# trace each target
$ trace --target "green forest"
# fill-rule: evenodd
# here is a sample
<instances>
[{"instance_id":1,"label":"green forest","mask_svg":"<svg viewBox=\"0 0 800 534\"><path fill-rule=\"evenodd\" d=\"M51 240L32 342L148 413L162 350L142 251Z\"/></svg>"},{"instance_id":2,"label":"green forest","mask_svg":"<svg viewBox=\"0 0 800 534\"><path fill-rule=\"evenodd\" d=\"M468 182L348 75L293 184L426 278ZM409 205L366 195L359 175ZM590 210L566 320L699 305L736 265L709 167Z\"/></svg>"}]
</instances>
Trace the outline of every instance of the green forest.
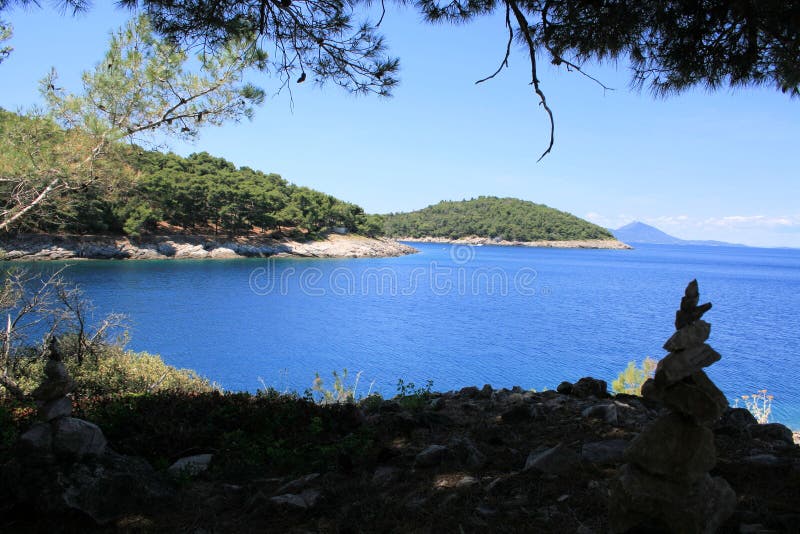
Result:
<instances>
[{"instance_id":1,"label":"green forest","mask_svg":"<svg viewBox=\"0 0 800 534\"><path fill-rule=\"evenodd\" d=\"M609 231L570 214L540 204L513 198L482 197L461 201L444 201L417 211L405 213L392 213L384 216L386 235L398 237L437 237L455 239L474 236L514 241L613 239Z\"/></svg>"},{"instance_id":2,"label":"green forest","mask_svg":"<svg viewBox=\"0 0 800 534\"><path fill-rule=\"evenodd\" d=\"M246 167L237 167L229 161L201 152L185 157L116 142L92 169L92 176L73 181L69 186L40 204L14 227L12 231L81 234L122 234L135 237L158 231L161 221L189 233L211 233L231 237L249 234L254 231L314 234L336 227L343 227L352 232L374 236L383 232L380 216L365 214L363 208L312 189L292 184L276 174L268 174ZM38 167L67 168L70 164L70 154L81 151L69 149L84 142L79 132L64 130L47 118L23 116L0 109L0 149L0 173L17 174L30 166L31 155L20 148L28 146L19 139L37 138L38 150L34 156ZM15 200L11 182L0 182L2 198L9 204Z\"/></svg>"}]
</instances>

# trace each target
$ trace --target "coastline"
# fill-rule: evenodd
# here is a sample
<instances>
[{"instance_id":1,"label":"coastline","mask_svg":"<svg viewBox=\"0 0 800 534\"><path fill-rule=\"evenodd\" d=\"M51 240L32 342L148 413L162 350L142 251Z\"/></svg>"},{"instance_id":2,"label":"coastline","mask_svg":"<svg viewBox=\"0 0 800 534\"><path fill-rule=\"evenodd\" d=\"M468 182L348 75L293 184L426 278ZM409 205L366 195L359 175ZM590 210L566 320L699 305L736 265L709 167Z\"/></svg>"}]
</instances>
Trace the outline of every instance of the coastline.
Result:
<instances>
[{"instance_id":1,"label":"coastline","mask_svg":"<svg viewBox=\"0 0 800 534\"><path fill-rule=\"evenodd\" d=\"M606 240L595 239L591 240L549 241L544 240L536 241L518 241L498 240L491 238L473 236L462 238L454 239L435 237L425 237L421 238L401 237L393 238L397 241L421 243L437 243L463 245L485 245L508 246L541 248L592 249L631 250L632 246L614 239Z\"/></svg>"},{"instance_id":2,"label":"coastline","mask_svg":"<svg viewBox=\"0 0 800 534\"><path fill-rule=\"evenodd\" d=\"M21 234L12 238L0 238L0 261L51 261L81 259L143 260L154 259L227 259L257 257L362 258L393 257L416 253L417 249L388 238L372 238L356 235L330 234L319 240L299 241L286 238L276 239L263 237L217 238L195 235L158 235L135 239L122 236L87 236L32 234Z\"/></svg>"}]
</instances>

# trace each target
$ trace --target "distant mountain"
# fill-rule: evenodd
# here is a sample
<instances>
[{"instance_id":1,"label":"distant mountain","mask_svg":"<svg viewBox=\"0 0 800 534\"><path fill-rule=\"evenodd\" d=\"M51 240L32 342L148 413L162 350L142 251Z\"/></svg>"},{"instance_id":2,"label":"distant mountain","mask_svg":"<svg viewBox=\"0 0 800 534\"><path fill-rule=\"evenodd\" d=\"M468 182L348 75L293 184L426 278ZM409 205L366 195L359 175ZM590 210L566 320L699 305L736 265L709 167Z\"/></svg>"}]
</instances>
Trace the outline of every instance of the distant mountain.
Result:
<instances>
[{"instance_id":1,"label":"distant mountain","mask_svg":"<svg viewBox=\"0 0 800 534\"><path fill-rule=\"evenodd\" d=\"M386 235L419 238L425 237L455 239L475 236L513 241L535 241L614 240L610 231L568 213L539 204L514 198L483 197L461 201L444 201L413 212L388 214L384 216Z\"/></svg>"},{"instance_id":2,"label":"distant mountain","mask_svg":"<svg viewBox=\"0 0 800 534\"><path fill-rule=\"evenodd\" d=\"M612 234L620 241L625 243L652 244L685 245L726 246L738 246L743 247L744 245L712 240L685 240L670 235L654 227L638 221L635 221L615 230L611 229Z\"/></svg>"}]
</instances>

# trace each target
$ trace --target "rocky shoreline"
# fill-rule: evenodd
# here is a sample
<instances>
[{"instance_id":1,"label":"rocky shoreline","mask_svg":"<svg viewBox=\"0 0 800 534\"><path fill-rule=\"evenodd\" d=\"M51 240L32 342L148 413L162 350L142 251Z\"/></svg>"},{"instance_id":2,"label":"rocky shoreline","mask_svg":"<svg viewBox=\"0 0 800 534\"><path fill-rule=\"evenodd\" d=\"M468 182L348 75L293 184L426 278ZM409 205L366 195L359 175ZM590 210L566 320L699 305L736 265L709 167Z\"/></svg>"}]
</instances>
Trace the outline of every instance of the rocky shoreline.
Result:
<instances>
[{"instance_id":1,"label":"rocky shoreline","mask_svg":"<svg viewBox=\"0 0 800 534\"><path fill-rule=\"evenodd\" d=\"M405 237L399 237L394 239L403 242L436 243L479 246L484 245L510 246L544 248L571 248L594 249L628 250L634 248L629 245L616 240L603 240L599 239L589 240L549 241L545 240L535 241L511 241L492 238L473 236L462 238L454 239L435 237L425 237L421 238Z\"/></svg>"},{"instance_id":2,"label":"rocky shoreline","mask_svg":"<svg viewBox=\"0 0 800 534\"><path fill-rule=\"evenodd\" d=\"M361 236L331 234L320 240L299 241L286 238L246 237L230 239L188 235L174 235L150 236L140 239L117 236L63 236L36 234L21 234L12 238L0 238L0 260L11 261L38 261L88 259L129 259L136 260L159 259L227 259L251 257L287 256L318 258L396 257L417 252L414 248L386 238L370 238Z\"/></svg>"}]
</instances>

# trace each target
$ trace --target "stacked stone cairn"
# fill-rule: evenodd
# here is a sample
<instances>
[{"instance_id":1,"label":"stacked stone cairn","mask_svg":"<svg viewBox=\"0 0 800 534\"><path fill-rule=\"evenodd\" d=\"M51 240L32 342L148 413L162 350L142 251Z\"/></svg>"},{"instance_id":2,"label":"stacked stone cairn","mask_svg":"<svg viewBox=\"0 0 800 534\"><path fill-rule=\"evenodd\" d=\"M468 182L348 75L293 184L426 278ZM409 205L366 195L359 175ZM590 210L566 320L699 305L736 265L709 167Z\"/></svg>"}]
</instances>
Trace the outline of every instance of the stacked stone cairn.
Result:
<instances>
[{"instance_id":1,"label":"stacked stone cairn","mask_svg":"<svg viewBox=\"0 0 800 534\"><path fill-rule=\"evenodd\" d=\"M711 303L699 304L698 282L694 279L687 287L675 320L676 331L663 346L670 353L659 362L653 379L649 379L642 387L642 397L661 403L668 409L636 437L625 452L625 461L611 489L610 500L610 525L612 532L624 532L637 528L660 528L679 533L714 532L732 515L736 504L736 495L725 479L710 476L709 472L716 463L716 452L711 425L718 420L728 405L726 398L702 369L718 361L722 357L706 343L710 333L710 324L700 319L711 307Z\"/></svg>"},{"instance_id":2,"label":"stacked stone cairn","mask_svg":"<svg viewBox=\"0 0 800 534\"><path fill-rule=\"evenodd\" d=\"M73 391L75 384L69 375L53 340L49 347L49 357L45 369L45 377L41 385L33 391L32 396L36 401L40 420L21 436L18 445L28 461L35 462L48 462L56 459L63 460L79 460L85 456L100 456L106 450L106 440L100 428L87 421L72 417L72 403L69 394Z\"/></svg>"}]
</instances>

